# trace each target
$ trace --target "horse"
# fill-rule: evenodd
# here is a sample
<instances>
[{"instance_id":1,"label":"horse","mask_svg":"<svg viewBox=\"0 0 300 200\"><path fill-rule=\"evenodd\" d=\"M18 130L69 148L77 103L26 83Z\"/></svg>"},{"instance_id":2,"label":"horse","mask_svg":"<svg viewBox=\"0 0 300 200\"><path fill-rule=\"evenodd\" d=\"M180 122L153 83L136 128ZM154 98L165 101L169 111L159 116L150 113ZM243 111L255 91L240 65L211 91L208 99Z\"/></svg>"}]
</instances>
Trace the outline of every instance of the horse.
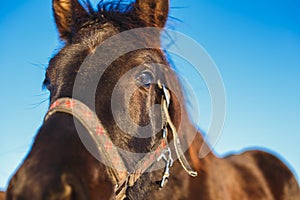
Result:
<instances>
[{"instance_id":1,"label":"horse","mask_svg":"<svg viewBox=\"0 0 300 200\"><path fill-rule=\"evenodd\" d=\"M201 133L197 130L189 118L184 103L184 96L178 77L172 69L164 52L160 46L160 35L166 24L169 11L169 0L138 0L125 6L122 1L108 2L101 1L96 10L89 1L67 0L52 0L54 16L60 38L65 46L50 60L46 73L44 85L50 92L50 106L44 121L35 138L30 151L17 171L10 180L6 195L6 200L45 199L95 200L100 199L128 199L133 200L150 199L229 200L300 200L299 184L289 169L276 157L266 152L255 150L219 158L211 151L203 158L199 158L200 148L206 145ZM119 34L131 33L118 38Z\"/></svg>"}]
</instances>

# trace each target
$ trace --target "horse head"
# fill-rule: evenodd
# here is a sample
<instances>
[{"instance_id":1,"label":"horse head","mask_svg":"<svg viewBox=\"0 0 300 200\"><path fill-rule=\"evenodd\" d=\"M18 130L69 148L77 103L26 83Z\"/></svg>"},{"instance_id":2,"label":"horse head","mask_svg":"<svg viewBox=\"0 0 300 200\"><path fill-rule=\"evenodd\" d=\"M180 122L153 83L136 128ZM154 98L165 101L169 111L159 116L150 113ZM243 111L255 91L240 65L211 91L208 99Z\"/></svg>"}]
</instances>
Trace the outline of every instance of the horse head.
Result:
<instances>
[{"instance_id":1,"label":"horse head","mask_svg":"<svg viewBox=\"0 0 300 200\"><path fill-rule=\"evenodd\" d=\"M160 32L164 27L168 18L169 4L168 0L138 0L134 3L129 5L123 5L121 1L116 3L101 3L95 11L89 2L80 3L76 0L53 0L53 12L60 38L64 43L63 48L50 60L45 77L44 85L50 92L50 108L43 124L36 136L32 148L19 169L13 177L8 188L7 199L103 199L118 198L122 199L126 196L142 196L151 192L154 188L163 187L168 176L169 169L172 165L171 149L168 145L168 139L172 137L179 141L176 131L180 124L182 116L187 117L181 106L183 100L178 80L170 68L164 53L160 47ZM192 176L196 175L189 166L176 141L174 147L183 165ZM160 159L162 167L152 173L146 173ZM173 136L167 134L171 129ZM155 153L147 155L148 151ZM139 194L132 195L138 190ZM115 160L120 164L114 164Z\"/></svg>"}]
</instances>

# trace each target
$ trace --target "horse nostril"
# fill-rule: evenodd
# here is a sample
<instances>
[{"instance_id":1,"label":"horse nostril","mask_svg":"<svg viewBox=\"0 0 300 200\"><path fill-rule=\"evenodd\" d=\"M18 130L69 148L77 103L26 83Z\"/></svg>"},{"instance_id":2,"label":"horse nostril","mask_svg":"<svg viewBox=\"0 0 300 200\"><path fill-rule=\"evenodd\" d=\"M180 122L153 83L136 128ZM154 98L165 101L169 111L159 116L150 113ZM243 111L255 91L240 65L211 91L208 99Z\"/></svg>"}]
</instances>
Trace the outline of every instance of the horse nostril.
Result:
<instances>
[{"instance_id":1,"label":"horse nostril","mask_svg":"<svg viewBox=\"0 0 300 200\"><path fill-rule=\"evenodd\" d=\"M64 191L59 199L62 200L88 200L87 194L83 191L85 191L82 184L81 183L78 178L77 178L70 174L63 174L61 177L61 178L63 185Z\"/></svg>"},{"instance_id":2,"label":"horse nostril","mask_svg":"<svg viewBox=\"0 0 300 200\"><path fill-rule=\"evenodd\" d=\"M64 185L64 190L59 199L64 200L70 200L74 199L73 190L71 186L67 184Z\"/></svg>"}]
</instances>

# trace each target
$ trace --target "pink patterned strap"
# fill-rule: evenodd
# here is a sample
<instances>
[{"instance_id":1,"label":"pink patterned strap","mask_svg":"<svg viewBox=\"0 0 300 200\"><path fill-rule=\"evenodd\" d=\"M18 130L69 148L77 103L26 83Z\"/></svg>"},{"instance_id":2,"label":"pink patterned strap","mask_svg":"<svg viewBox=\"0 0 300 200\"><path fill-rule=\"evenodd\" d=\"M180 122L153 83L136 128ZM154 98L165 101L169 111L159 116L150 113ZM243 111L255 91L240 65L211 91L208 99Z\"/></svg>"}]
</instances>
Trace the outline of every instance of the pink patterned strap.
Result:
<instances>
[{"instance_id":1,"label":"pink patterned strap","mask_svg":"<svg viewBox=\"0 0 300 200\"><path fill-rule=\"evenodd\" d=\"M51 105L49 110L45 118L45 121L51 116L55 113L60 112L67 113L73 116L81 122L88 131L88 132L93 139L97 145L100 154L99 154L104 161L107 166L108 166L109 174L112 175L112 178L115 184L119 185L123 184L126 179L127 181L128 174L127 170L117 148L113 143L110 138L107 132L97 116L90 108L83 103L75 99L65 98L60 98Z\"/></svg>"},{"instance_id":2,"label":"pink patterned strap","mask_svg":"<svg viewBox=\"0 0 300 200\"><path fill-rule=\"evenodd\" d=\"M159 158L168 148L167 140L166 139L162 139L158 145L156 146L155 151L152 152L145 155L137 164L133 173L131 173L129 177L128 184L129 186L133 186L138 179L151 167L154 163L159 161Z\"/></svg>"}]
</instances>

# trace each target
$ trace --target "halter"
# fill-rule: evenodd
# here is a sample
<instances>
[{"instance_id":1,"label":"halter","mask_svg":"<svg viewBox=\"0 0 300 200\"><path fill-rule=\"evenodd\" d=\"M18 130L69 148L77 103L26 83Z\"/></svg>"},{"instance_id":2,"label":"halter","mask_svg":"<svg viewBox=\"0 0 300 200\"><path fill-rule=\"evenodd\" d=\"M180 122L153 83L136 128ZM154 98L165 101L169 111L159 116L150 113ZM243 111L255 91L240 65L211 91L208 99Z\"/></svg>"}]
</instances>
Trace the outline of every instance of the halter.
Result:
<instances>
[{"instance_id":1,"label":"halter","mask_svg":"<svg viewBox=\"0 0 300 200\"><path fill-rule=\"evenodd\" d=\"M85 127L89 134L89 135L97 145L100 157L108 164L107 170L115 187L116 200L122 200L126 198L126 192L128 188L133 186L137 181L153 164L162 160L165 162L165 167L161 182L160 183L160 188L164 187L170 175L170 169L173 164L172 151L168 144L168 130L171 130L173 137L175 152L181 165L188 174L193 177L197 177L197 172L192 169L189 164L183 153L176 128L171 120L168 110L171 100L169 91L164 85L159 82L158 85L163 92L161 108L162 112L163 127L162 128L163 136L159 143L154 147L154 151L147 153L137 164L133 172L131 173L127 172L124 162L117 148L111 140L108 133L95 113L86 105L78 100L69 98L61 98L55 101L50 107L45 118L45 122L50 117L56 113L67 113L75 117Z\"/></svg>"}]
</instances>

